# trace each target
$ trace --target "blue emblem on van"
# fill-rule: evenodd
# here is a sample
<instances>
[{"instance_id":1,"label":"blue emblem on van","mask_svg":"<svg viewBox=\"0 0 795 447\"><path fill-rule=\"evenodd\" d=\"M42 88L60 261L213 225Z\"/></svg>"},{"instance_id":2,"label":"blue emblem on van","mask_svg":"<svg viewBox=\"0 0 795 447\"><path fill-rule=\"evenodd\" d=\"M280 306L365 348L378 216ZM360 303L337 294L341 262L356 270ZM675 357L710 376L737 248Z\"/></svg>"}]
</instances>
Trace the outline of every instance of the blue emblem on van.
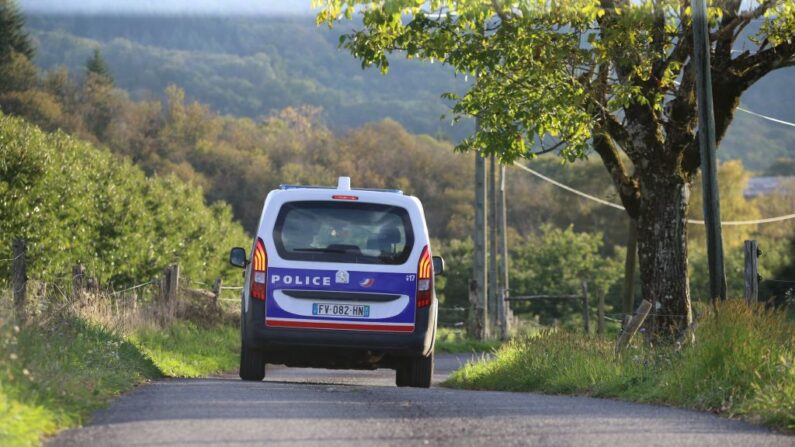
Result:
<instances>
[{"instance_id":1,"label":"blue emblem on van","mask_svg":"<svg viewBox=\"0 0 795 447\"><path fill-rule=\"evenodd\" d=\"M373 286L375 282L375 279L373 278L367 278L359 282L359 285L364 288L369 288Z\"/></svg>"}]
</instances>

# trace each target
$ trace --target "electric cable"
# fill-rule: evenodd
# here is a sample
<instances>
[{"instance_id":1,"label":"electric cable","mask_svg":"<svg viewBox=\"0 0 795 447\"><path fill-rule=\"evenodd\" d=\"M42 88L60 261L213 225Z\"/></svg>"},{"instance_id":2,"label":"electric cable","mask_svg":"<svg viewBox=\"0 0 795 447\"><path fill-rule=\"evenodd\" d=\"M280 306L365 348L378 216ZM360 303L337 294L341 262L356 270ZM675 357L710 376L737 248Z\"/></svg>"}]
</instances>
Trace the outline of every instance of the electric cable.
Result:
<instances>
[{"instance_id":1,"label":"electric cable","mask_svg":"<svg viewBox=\"0 0 795 447\"><path fill-rule=\"evenodd\" d=\"M592 201L620 210L626 210L623 206L604 200L573 188L548 177L530 168L519 163L514 163L514 165L547 182L567 191ZM795 219L795 213L768 218L752 220L732 221L725 221L721 222L721 226L731 226L750 225L768 223L782 221L791 219ZM703 225L705 223L703 220L687 219L687 223Z\"/></svg>"}]
</instances>

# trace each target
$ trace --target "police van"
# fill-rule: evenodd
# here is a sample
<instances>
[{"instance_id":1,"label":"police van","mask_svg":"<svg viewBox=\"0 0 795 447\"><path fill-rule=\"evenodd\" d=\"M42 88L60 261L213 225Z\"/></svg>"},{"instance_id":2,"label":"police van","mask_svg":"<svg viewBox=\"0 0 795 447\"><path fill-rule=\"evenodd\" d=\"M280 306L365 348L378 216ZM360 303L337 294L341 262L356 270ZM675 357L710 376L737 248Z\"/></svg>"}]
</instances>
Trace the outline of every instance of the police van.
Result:
<instances>
[{"instance_id":1,"label":"police van","mask_svg":"<svg viewBox=\"0 0 795 447\"><path fill-rule=\"evenodd\" d=\"M242 298L240 378L259 382L265 377L265 363L301 367L356 369L390 368L395 370L397 386L429 387L433 375L437 306L434 288L434 275L443 273L444 263L440 257L433 257L422 205L418 199L395 190L351 189L349 177L340 177L337 187L283 185L267 195L250 256L239 246L230 252L230 264L246 269Z\"/></svg>"}]
</instances>

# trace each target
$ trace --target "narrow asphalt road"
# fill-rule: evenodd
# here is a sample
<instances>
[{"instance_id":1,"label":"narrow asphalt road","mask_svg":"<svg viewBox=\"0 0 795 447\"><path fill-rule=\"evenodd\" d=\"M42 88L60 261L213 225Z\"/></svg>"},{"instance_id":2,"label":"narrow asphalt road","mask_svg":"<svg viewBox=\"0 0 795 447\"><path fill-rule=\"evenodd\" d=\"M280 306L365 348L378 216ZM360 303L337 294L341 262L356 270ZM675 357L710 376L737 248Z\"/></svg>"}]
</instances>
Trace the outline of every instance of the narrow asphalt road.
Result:
<instances>
[{"instance_id":1,"label":"narrow asphalt road","mask_svg":"<svg viewBox=\"0 0 795 447\"><path fill-rule=\"evenodd\" d=\"M717 446L724 447L795 446L795 438L772 433L762 428L705 414L663 407L589 398L552 396L518 393L463 391L440 388L439 384L469 356L439 355L434 386L430 389L396 388L392 371L340 371L268 367L268 376L263 383L243 382L231 375L199 379L164 380L143 386L115 401L108 409L97 412L89 426L67 431L49 441L47 446L157 446L318 445L326 446L419 445L484 446L501 445L614 447L635 446Z\"/></svg>"}]
</instances>

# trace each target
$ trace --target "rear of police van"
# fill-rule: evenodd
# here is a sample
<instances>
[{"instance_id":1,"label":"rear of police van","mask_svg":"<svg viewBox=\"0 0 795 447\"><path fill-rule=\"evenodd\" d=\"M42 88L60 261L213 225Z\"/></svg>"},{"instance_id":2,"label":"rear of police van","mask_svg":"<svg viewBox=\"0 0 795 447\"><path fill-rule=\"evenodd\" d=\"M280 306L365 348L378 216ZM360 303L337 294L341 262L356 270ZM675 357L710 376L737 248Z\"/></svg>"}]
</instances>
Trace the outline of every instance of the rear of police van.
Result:
<instances>
[{"instance_id":1,"label":"rear of police van","mask_svg":"<svg viewBox=\"0 0 795 447\"><path fill-rule=\"evenodd\" d=\"M436 317L436 306L434 298L432 257L422 207L418 200L395 191L352 190L344 177L337 188L285 187L271 193L266 201L246 276L248 295L244 294L243 344L253 357L262 356L267 363L334 368L367 368L390 367L400 371L419 358L432 356ZM258 371L259 361L250 368Z\"/></svg>"}]
</instances>

